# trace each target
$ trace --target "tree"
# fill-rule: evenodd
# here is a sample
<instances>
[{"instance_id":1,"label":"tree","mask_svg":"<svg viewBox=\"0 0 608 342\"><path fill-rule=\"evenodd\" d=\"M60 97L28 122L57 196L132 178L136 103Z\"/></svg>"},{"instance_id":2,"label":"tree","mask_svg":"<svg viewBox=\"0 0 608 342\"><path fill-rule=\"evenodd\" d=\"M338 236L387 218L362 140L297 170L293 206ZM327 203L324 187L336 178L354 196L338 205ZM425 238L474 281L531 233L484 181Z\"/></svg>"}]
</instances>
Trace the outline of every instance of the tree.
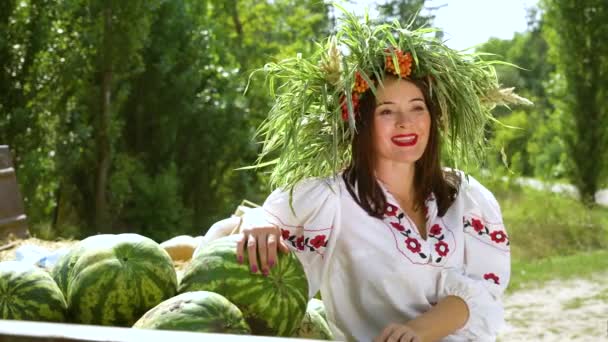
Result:
<instances>
[{"instance_id":1,"label":"tree","mask_svg":"<svg viewBox=\"0 0 608 342\"><path fill-rule=\"evenodd\" d=\"M315 42L329 32L328 5L316 0L288 0L266 1L249 0L99 1L10 0L0 4L0 138L10 143L15 151L19 179L24 191L27 211L33 226L52 221L58 235L79 237L98 232L139 232L159 240L177 232L200 234L213 222L230 214L243 198L261 202L268 192L265 174L234 169L254 163L259 146L252 141L254 131L272 104L263 86L263 73L256 74L247 95L242 94L252 71L275 59L310 53ZM68 226L77 228L61 233Z\"/></svg>"},{"instance_id":2,"label":"tree","mask_svg":"<svg viewBox=\"0 0 608 342\"><path fill-rule=\"evenodd\" d=\"M553 102L563 118L564 137L570 161L569 176L579 190L584 201L588 203L594 203L594 195L598 189L607 165L608 155L608 129L608 69L608 45L602 43L608 35L608 2L601 0L576 1L572 0L543 0L542 5L546 27L545 36L550 45L549 54L550 60L558 66L552 82L559 83L554 86Z\"/></svg>"},{"instance_id":3,"label":"tree","mask_svg":"<svg viewBox=\"0 0 608 342\"><path fill-rule=\"evenodd\" d=\"M519 175L543 178L554 178L562 176L563 163L562 158L563 150L560 138L551 128L555 128L555 123L552 104L548 100L549 95L545 87L551 73L556 69L552 63L547 63L548 46L542 34L543 24L542 20L530 26L528 31L523 33L516 33L512 39L502 39L492 38L478 48L479 51L495 54L489 58L502 60L516 65L520 68L502 65L495 65L499 81L503 87L515 87L517 92L530 99L534 102L534 106L525 106L514 111L501 107L495 108L494 115L507 125L517 127L516 129L499 126L494 126L494 130L489 133L492 147L497 151L490 155L490 165L496 168L500 168L504 157L512 171L516 171Z\"/></svg>"},{"instance_id":4,"label":"tree","mask_svg":"<svg viewBox=\"0 0 608 342\"><path fill-rule=\"evenodd\" d=\"M35 1L17 1L7 0L0 3L0 143L10 145L13 154L28 217L33 221L52 214L54 188L57 183L54 160L55 148L54 144L58 121L50 115L51 111L48 107L39 105L37 98L46 91L45 84L54 79L55 74L52 70L44 71L40 62L40 56L46 54L54 47L48 44L56 32L52 24L56 14L54 1L47 0Z\"/></svg>"},{"instance_id":5,"label":"tree","mask_svg":"<svg viewBox=\"0 0 608 342\"><path fill-rule=\"evenodd\" d=\"M412 22L412 28L418 28L424 26L432 26L435 16L433 13L438 9L446 5L435 6L429 7L425 7L425 0L391 0L376 6L379 13L379 22L387 22L398 21L405 27ZM442 35L442 31L437 31L436 36L441 39Z\"/></svg>"}]
</instances>

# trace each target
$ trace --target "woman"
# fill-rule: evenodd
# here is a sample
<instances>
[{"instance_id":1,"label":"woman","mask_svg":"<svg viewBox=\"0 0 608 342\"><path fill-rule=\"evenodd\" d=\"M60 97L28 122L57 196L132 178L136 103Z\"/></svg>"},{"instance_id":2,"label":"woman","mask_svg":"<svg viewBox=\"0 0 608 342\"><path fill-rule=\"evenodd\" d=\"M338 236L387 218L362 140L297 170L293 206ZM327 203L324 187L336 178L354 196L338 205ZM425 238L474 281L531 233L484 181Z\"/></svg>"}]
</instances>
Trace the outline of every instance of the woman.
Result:
<instances>
[{"instance_id":1,"label":"woman","mask_svg":"<svg viewBox=\"0 0 608 342\"><path fill-rule=\"evenodd\" d=\"M484 104L484 96L494 96L492 103L522 100L509 92L500 91L487 63L453 51L421 32L405 30L394 25L374 28L348 15L337 40L330 40L328 51L319 63L300 59L266 68L286 80L262 132L266 136L264 156L281 148L272 176L281 187L272 193L261 208L246 215L237 253L240 263L247 252L252 272L267 274L277 259L277 249L283 252L295 251L305 268L311 297L320 290L330 324L340 338L362 341L477 341L494 340L504 320L501 296L508 284L510 273L509 243L498 205L493 195L477 181L462 172L440 168L441 128L453 146L464 148L477 145L462 146L477 141L462 133L481 133L492 104ZM334 45L342 43L348 46L350 60L345 63ZM336 124L336 117L349 123ZM326 89L333 90L333 101Z\"/></svg>"}]
</instances>

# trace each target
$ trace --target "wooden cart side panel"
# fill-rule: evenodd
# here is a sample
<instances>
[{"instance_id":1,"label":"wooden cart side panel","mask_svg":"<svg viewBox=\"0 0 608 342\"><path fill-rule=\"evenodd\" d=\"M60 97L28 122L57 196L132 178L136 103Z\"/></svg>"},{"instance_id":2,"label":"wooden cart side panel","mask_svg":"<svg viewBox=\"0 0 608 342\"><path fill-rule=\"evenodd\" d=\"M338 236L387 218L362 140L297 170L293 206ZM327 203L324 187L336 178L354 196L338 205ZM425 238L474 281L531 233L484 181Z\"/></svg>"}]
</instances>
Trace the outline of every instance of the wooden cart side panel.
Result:
<instances>
[{"instance_id":1,"label":"wooden cart side panel","mask_svg":"<svg viewBox=\"0 0 608 342\"><path fill-rule=\"evenodd\" d=\"M11 154L8 146L4 145L0 145L0 239L4 239L10 235L13 235L20 238L24 238L28 236L28 229L27 220L24 209L23 200L19 188L13 163Z\"/></svg>"}]
</instances>

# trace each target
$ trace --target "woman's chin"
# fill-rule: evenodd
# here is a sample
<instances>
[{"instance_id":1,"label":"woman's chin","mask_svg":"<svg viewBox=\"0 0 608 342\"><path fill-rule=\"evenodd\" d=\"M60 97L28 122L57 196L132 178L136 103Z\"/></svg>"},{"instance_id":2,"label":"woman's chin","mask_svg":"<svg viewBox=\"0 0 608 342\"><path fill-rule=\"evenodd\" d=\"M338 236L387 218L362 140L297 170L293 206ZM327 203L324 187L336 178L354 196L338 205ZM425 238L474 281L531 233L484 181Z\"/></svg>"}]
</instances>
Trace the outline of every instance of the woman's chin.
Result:
<instances>
[{"instance_id":1,"label":"woman's chin","mask_svg":"<svg viewBox=\"0 0 608 342\"><path fill-rule=\"evenodd\" d=\"M382 162L387 163L394 165L414 165L416 161L420 159L420 157L418 156L406 156L400 155L398 156L393 156L389 158L383 158Z\"/></svg>"},{"instance_id":2,"label":"woman's chin","mask_svg":"<svg viewBox=\"0 0 608 342\"><path fill-rule=\"evenodd\" d=\"M392 157L391 159L396 162L401 163L410 163L412 164L421 159L423 153L420 153L416 151L412 151L410 152L405 152L395 153Z\"/></svg>"}]
</instances>

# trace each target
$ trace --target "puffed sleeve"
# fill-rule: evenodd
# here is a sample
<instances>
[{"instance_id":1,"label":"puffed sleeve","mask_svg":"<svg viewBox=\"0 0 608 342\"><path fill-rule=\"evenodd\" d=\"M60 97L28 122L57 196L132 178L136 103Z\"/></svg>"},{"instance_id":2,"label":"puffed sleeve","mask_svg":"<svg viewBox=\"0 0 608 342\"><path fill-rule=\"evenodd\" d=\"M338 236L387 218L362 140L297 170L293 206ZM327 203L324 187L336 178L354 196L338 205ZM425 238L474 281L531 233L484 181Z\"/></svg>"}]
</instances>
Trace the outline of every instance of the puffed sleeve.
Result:
<instances>
[{"instance_id":1,"label":"puffed sleeve","mask_svg":"<svg viewBox=\"0 0 608 342\"><path fill-rule=\"evenodd\" d=\"M502 302L502 296L509 282L511 269L510 264L510 243L503 222L500 208L493 194L476 180L472 176L463 177L461 193L463 204L463 215L462 219L464 234L464 269L446 269L442 271L438 287L439 299L443 298L449 295L458 296L465 301L469 309L469 318L463 327L450 336L455 340L478 341L495 341L498 334L504 323L504 310Z\"/></svg>"},{"instance_id":2,"label":"puffed sleeve","mask_svg":"<svg viewBox=\"0 0 608 342\"><path fill-rule=\"evenodd\" d=\"M336 224L337 210L339 210L337 188L333 179L314 179L303 181L297 184L292 194L291 203L289 190L278 189L272 192L265 201L262 207L249 212L245 216L245 221L258 221L257 224L273 224L281 229L282 237L287 244L296 254L303 265L309 282L309 297L313 297L319 290L326 259L332 245L332 232Z\"/></svg>"}]
</instances>

